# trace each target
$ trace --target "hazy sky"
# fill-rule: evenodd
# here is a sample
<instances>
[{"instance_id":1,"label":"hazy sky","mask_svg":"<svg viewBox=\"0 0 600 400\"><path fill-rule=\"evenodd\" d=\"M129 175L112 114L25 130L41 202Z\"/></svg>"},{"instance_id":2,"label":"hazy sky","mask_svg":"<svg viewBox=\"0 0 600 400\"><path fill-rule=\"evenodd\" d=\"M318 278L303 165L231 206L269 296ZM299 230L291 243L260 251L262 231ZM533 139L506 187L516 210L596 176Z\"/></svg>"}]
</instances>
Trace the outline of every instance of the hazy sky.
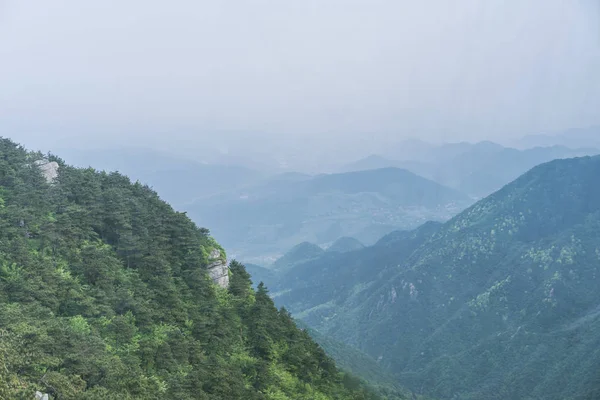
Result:
<instances>
[{"instance_id":1,"label":"hazy sky","mask_svg":"<svg viewBox=\"0 0 600 400\"><path fill-rule=\"evenodd\" d=\"M599 0L362 0L172 0L0 0L0 134L39 148L58 139L69 139L74 145L84 143L124 144L144 138L143 144L158 145L171 140L235 137L261 136L260 146L280 139L289 145L315 143L317 135L325 135L331 143L345 136L351 143L373 136L377 142L389 138L421 137L432 140L489 139L600 124L600 4Z\"/></svg>"}]
</instances>

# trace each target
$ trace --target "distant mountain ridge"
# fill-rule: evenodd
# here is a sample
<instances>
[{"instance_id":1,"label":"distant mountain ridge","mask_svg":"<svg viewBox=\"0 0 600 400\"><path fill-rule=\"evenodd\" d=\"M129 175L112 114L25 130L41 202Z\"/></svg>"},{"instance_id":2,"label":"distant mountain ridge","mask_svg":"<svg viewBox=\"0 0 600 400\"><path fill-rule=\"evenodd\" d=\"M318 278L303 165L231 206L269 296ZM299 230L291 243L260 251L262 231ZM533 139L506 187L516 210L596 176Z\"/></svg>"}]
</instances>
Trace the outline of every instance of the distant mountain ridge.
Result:
<instances>
[{"instance_id":1,"label":"distant mountain ridge","mask_svg":"<svg viewBox=\"0 0 600 400\"><path fill-rule=\"evenodd\" d=\"M216 237L242 259L262 265L268 264L270 260L259 260L250 257L269 254L276 258L285 251L298 243L306 241L321 245L328 244L343 236L351 236L364 243L371 244L385 234L399 228L413 228L428 220L446 220L471 203L471 199L457 191L443 186L402 169L386 168L385 169L336 174L323 174L311 177L281 175L247 187L200 200L187 208L189 215L199 223L210 225Z\"/></svg>"},{"instance_id":2,"label":"distant mountain ridge","mask_svg":"<svg viewBox=\"0 0 600 400\"><path fill-rule=\"evenodd\" d=\"M503 188L443 224L426 224L415 230L390 234L374 246L346 254L327 253L297 266L279 278L275 288L275 301L289 308L295 315L320 331L359 348L376 359L412 389L443 399L549 399L594 399L600 396L600 313L600 245L600 156L551 161L536 167Z\"/></svg>"},{"instance_id":3,"label":"distant mountain ridge","mask_svg":"<svg viewBox=\"0 0 600 400\"><path fill-rule=\"evenodd\" d=\"M373 155L342 167L342 171L354 171L360 169L365 169L389 167L404 168L422 176L476 198L480 198L492 193L535 166L554 159L558 159L600 154L600 150L591 147L575 148L570 148L563 145L555 145L544 147L533 147L520 150L503 146L493 142L485 141L476 143L453 143L436 146L423 143L420 147L420 151L412 154L401 151L395 156L393 148L387 151L386 156Z\"/></svg>"}]
</instances>

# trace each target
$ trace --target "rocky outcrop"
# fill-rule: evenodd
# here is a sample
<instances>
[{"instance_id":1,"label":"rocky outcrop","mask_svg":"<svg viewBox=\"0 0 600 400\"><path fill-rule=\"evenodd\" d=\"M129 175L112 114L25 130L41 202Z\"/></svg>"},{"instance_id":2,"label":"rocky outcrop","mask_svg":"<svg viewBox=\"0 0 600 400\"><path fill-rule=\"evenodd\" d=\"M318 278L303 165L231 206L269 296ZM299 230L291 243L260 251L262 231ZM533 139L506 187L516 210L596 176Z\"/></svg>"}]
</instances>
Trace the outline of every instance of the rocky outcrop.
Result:
<instances>
[{"instance_id":1,"label":"rocky outcrop","mask_svg":"<svg viewBox=\"0 0 600 400\"><path fill-rule=\"evenodd\" d=\"M223 288L227 288L229 284L229 269L227 263L223 258L220 251L217 249L213 249L210 254L210 261L208 267L208 273L213 282L219 286Z\"/></svg>"},{"instance_id":2,"label":"rocky outcrop","mask_svg":"<svg viewBox=\"0 0 600 400\"><path fill-rule=\"evenodd\" d=\"M49 395L44 393L42 393L38 391L36 391L35 396L35 400L49 400Z\"/></svg>"},{"instance_id":3,"label":"rocky outcrop","mask_svg":"<svg viewBox=\"0 0 600 400\"><path fill-rule=\"evenodd\" d=\"M58 177L58 173L59 165L56 161L50 161L46 159L42 159L35 161L35 165L39 168L42 174L48 183L52 182Z\"/></svg>"}]
</instances>

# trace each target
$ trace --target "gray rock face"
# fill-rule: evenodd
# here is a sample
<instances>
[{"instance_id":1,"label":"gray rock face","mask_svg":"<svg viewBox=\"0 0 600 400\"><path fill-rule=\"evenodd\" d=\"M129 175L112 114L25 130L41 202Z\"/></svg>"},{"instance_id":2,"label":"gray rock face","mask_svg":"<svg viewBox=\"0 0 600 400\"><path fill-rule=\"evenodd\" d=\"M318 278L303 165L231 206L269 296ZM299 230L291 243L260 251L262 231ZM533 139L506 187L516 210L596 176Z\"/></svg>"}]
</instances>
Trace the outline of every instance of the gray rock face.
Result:
<instances>
[{"instance_id":1,"label":"gray rock face","mask_svg":"<svg viewBox=\"0 0 600 400\"><path fill-rule=\"evenodd\" d=\"M53 182L58 176L59 163L53 161L51 162L46 159L36 160L34 164L40 169L40 170L48 183Z\"/></svg>"},{"instance_id":2,"label":"gray rock face","mask_svg":"<svg viewBox=\"0 0 600 400\"><path fill-rule=\"evenodd\" d=\"M210 255L210 262L207 268L210 277L214 283L223 288L227 288L229 284L229 274L228 276L229 269L226 260L222 259L220 251L217 249L213 249Z\"/></svg>"},{"instance_id":3,"label":"gray rock face","mask_svg":"<svg viewBox=\"0 0 600 400\"><path fill-rule=\"evenodd\" d=\"M49 400L49 395L47 394L42 393L38 391L36 391L35 396L35 400Z\"/></svg>"}]
</instances>

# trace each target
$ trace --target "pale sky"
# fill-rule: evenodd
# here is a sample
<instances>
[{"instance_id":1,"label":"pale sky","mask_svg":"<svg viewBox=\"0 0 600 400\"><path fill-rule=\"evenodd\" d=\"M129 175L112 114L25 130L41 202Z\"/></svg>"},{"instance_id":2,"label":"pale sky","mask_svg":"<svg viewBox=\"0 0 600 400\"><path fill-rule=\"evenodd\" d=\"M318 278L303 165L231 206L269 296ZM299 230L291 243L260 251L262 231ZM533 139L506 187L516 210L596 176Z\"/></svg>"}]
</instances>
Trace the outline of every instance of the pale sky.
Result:
<instances>
[{"instance_id":1,"label":"pale sky","mask_svg":"<svg viewBox=\"0 0 600 400\"><path fill-rule=\"evenodd\" d=\"M266 146L275 142L290 146L338 143L344 137L348 145L412 137L438 141L490 139L600 124L600 2L596 0L286 0L118 0L0 0L0 134L37 148L65 139L74 145L122 145L135 143L156 146L183 139L191 148L207 141L226 147L238 143Z\"/></svg>"}]
</instances>

